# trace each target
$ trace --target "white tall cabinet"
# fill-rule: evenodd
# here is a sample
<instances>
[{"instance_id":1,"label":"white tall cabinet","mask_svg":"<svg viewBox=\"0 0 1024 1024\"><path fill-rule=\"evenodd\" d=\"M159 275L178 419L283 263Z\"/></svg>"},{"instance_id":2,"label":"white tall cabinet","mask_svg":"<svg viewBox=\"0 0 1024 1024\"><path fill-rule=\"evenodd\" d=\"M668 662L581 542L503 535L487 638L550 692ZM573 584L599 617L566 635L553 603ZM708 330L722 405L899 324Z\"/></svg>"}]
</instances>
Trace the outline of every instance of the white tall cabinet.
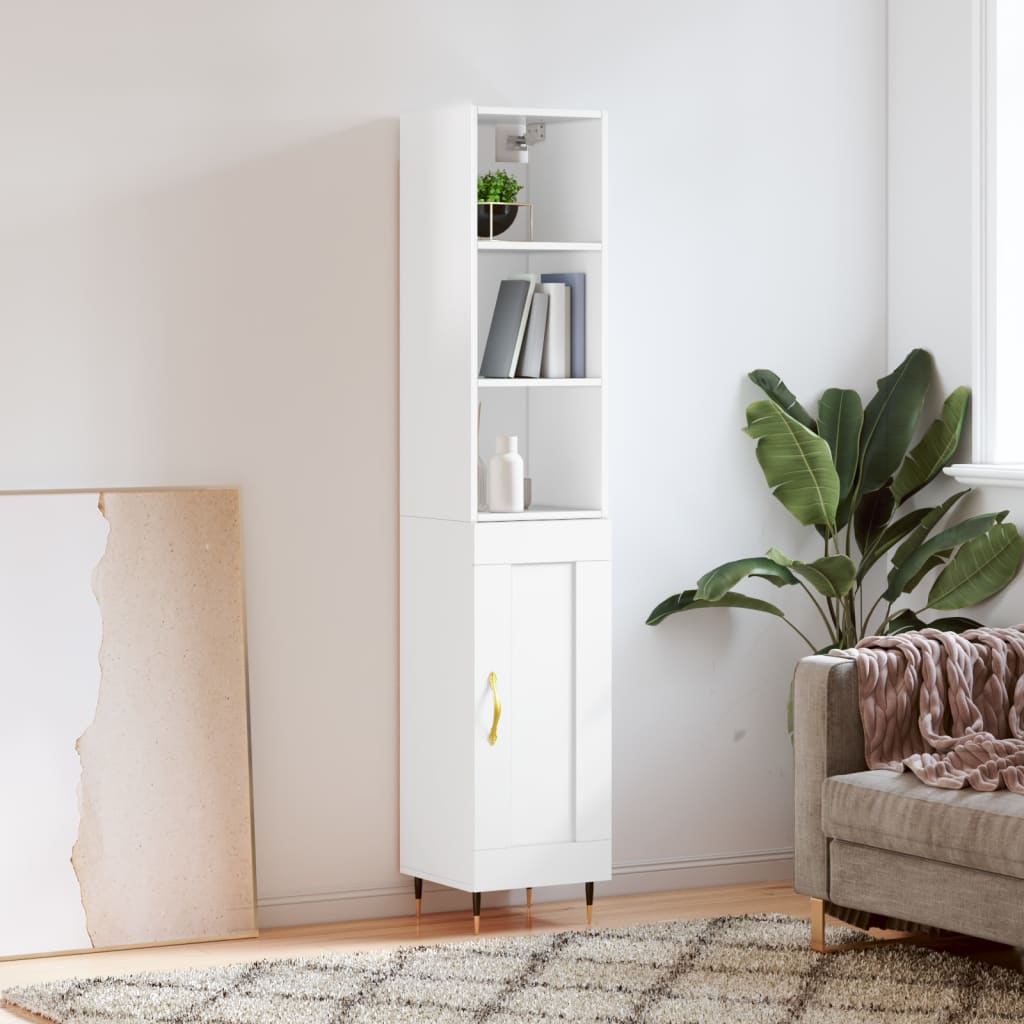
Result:
<instances>
[{"instance_id":1,"label":"white tall cabinet","mask_svg":"<svg viewBox=\"0 0 1024 1024\"><path fill-rule=\"evenodd\" d=\"M611 876L610 530L606 464L606 119L602 112L491 108L466 105L402 116L400 164L400 448L401 577L400 870L415 879L418 912L423 879L471 892L477 928L482 892L531 887L584 882L589 916L594 884ZM518 273L581 272L585 275L585 378L478 380L479 365L500 281ZM491 513L478 509L478 453L486 461L499 435L516 435L532 487L532 504L524 513ZM524 212L507 233L491 241L477 239L476 176L501 166L526 185L518 200L533 204L533 238ZM528 163L498 164L495 159L496 126L520 125L531 140Z\"/></svg>"}]
</instances>

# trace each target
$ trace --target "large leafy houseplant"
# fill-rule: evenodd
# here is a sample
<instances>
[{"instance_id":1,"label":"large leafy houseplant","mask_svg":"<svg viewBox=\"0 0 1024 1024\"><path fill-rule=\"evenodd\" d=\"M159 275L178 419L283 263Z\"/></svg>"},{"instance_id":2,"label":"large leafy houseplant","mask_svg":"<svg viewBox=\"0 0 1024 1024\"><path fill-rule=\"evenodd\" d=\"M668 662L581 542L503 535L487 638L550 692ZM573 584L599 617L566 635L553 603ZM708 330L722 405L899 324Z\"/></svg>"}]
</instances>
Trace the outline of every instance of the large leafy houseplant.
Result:
<instances>
[{"instance_id":1,"label":"large leafy houseplant","mask_svg":"<svg viewBox=\"0 0 1024 1024\"><path fill-rule=\"evenodd\" d=\"M927 626L958 632L980 624L963 616L922 617L932 612L953 612L990 598L1013 579L1024 555L1024 542L1015 526L1004 522L1007 511L975 515L950 525L943 520L971 489L962 490L935 504L905 504L937 477L957 448L971 393L962 386L945 398L940 414L911 448L932 377L932 358L925 350L914 349L892 373L878 381L878 390L865 407L854 389L829 388L820 396L815 419L773 371L755 370L748 377L768 396L747 406L745 432L756 440L756 457L775 496L800 523L815 528L823 543L823 555L811 562L792 559L773 547L765 554L730 561L705 573L694 587L665 599L652 611L646 622L654 626L676 612L718 607L751 609L779 617L800 635L812 651L851 646L867 635L891 634ZM810 598L822 622L821 643L813 641L774 604L733 589L746 579L762 579L776 587L798 587ZM871 599L863 593L873 567L885 568L884 558L890 560L881 593ZM937 570L924 598L912 599L925 578Z\"/></svg>"}]
</instances>

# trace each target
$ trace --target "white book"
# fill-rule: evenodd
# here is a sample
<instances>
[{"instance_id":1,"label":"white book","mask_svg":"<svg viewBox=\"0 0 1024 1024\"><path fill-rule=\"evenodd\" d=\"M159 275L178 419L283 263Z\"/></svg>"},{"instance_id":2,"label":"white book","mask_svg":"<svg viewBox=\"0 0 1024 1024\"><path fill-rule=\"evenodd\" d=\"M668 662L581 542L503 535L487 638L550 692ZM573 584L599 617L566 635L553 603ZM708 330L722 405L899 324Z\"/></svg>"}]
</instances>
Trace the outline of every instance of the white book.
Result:
<instances>
[{"instance_id":1,"label":"white book","mask_svg":"<svg viewBox=\"0 0 1024 1024\"><path fill-rule=\"evenodd\" d=\"M541 368L541 378L568 378L570 370L571 326L570 288L562 283L543 283L536 286L538 291L548 296L547 322Z\"/></svg>"},{"instance_id":2,"label":"white book","mask_svg":"<svg viewBox=\"0 0 1024 1024\"><path fill-rule=\"evenodd\" d=\"M517 372L519 378L539 378L541 367L546 330L547 310L549 299L547 295L537 289L533 295L531 308Z\"/></svg>"}]
</instances>

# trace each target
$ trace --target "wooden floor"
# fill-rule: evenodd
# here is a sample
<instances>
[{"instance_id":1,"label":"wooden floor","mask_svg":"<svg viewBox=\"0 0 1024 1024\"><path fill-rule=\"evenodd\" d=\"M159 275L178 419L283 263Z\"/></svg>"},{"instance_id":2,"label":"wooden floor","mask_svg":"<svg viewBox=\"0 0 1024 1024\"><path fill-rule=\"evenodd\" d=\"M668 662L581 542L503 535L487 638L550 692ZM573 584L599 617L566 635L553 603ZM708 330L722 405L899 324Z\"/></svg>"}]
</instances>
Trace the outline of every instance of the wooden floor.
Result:
<instances>
[{"instance_id":1,"label":"wooden floor","mask_svg":"<svg viewBox=\"0 0 1024 1024\"><path fill-rule=\"evenodd\" d=\"M0 988L77 976L84 977L169 969L374 948L381 949L409 943L430 943L473 938L472 917L468 912L425 914L418 923L414 916L263 930L257 938L0 962ZM618 927L647 922L773 912L808 918L809 900L793 893L789 880L608 898L597 897L594 907L594 927ZM567 930L586 927L584 902L580 900L535 904L529 917L524 906L483 909L481 937ZM950 950L1018 967L1021 960L1012 951L993 954L968 948ZM25 1018L0 1007L0 1024L24 1023Z\"/></svg>"},{"instance_id":2,"label":"wooden floor","mask_svg":"<svg viewBox=\"0 0 1024 1024\"><path fill-rule=\"evenodd\" d=\"M425 914L417 925L415 916L263 930L258 938L0 962L0 988L70 977L108 975L219 964L267 958L314 955L321 953L473 938L472 918L469 912ZM782 881L609 898L597 897L594 907L594 927L613 927L655 921L752 913L779 913L808 917L808 899L794 894L789 881ZM581 900L545 903L535 902L528 919L525 907L485 908L481 921L481 937L555 931L585 927L585 903ZM0 1007L0 1024L24 1023L24 1018Z\"/></svg>"}]
</instances>

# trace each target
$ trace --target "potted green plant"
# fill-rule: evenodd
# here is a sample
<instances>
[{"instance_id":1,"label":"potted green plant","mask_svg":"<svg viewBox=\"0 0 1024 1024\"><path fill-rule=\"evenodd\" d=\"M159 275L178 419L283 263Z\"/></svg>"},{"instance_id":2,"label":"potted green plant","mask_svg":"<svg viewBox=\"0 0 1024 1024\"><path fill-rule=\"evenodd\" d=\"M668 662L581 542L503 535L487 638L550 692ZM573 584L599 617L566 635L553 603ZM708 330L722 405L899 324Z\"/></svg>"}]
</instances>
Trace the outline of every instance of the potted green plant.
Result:
<instances>
[{"instance_id":1,"label":"potted green plant","mask_svg":"<svg viewBox=\"0 0 1024 1024\"><path fill-rule=\"evenodd\" d=\"M820 395L815 419L773 371L756 369L748 376L768 396L747 406L745 432L756 440L756 457L774 495L800 523L815 530L823 544L823 556L809 562L790 558L774 547L765 554L732 560L706 572L693 587L663 600L646 620L655 626L674 613L709 608L743 608L777 616L800 635L812 652L853 646L865 636L894 634L927 626L958 632L981 625L972 618L944 615L924 621L929 612L951 612L980 603L1000 591L1015 577L1024 556L1024 542L1015 525L1004 523L1007 511L975 515L951 525L939 525L971 489L963 489L934 504L904 505L934 480L956 452L971 393L967 387L956 388L945 400L940 413L911 448L932 377L933 363L929 352L915 348L892 373L878 381L878 391L865 406L856 390L829 388ZM765 580L774 587L799 587L809 599L821 621L820 635L813 640L795 625L776 604L734 590L745 579ZM863 592L882 570L885 558L890 562L880 592L873 600ZM913 598L927 578L929 585L925 597Z\"/></svg>"},{"instance_id":2,"label":"potted green plant","mask_svg":"<svg viewBox=\"0 0 1024 1024\"><path fill-rule=\"evenodd\" d=\"M514 176L502 169L479 175L477 183L478 219L478 237L483 238L492 238L501 234L509 228L515 220L519 208L513 204L523 187Z\"/></svg>"}]
</instances>

